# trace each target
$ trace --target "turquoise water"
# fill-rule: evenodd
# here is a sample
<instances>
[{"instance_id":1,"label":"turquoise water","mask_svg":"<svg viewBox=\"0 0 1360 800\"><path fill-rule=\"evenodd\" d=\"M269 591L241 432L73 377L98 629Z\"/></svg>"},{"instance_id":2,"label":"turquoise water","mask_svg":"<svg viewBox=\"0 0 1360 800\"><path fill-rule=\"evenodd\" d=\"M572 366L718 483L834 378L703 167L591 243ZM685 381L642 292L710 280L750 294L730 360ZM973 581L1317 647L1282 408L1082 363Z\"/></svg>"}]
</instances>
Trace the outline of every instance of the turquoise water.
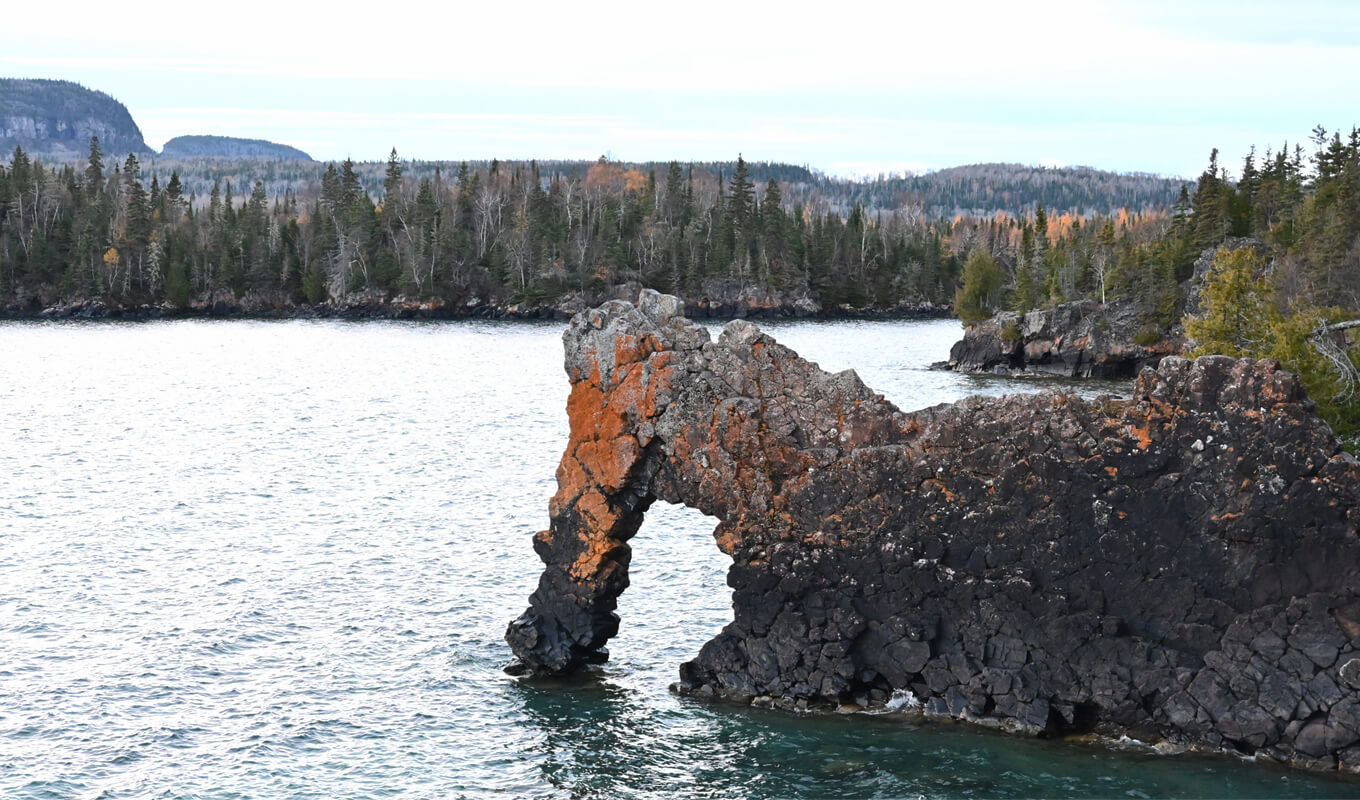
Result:
<instances>
[{"instance_id":1,"label":"turquoise water","mask_svg":"<svg viewBox=\"0 0 1360 800\"><path fill-rule=\"evenodd\" d=\"M1023 740L946 723L919 725L902 714L831 716L765 711L680 699L667 692L677 668L730 618L725 558L711 542L712 521L688 509L655 506L634 543L633 584L621 601L622 627L607 665L567 682L523 682L504 675L504 627L523 608L540 571L529 537L547 522L546 505L566 433L559 325L248 322L3 325L0 338L0 798L955 797L1279 797L1360 796L1360 784L1226 757L1158 756L1144 749ZM925 371L944 355L959 329L950 322L840 322L772 325L776 337L833 370L855 366L867 383L908 409L970 394L1055 386Z\"/></svg>"}]
</instances>

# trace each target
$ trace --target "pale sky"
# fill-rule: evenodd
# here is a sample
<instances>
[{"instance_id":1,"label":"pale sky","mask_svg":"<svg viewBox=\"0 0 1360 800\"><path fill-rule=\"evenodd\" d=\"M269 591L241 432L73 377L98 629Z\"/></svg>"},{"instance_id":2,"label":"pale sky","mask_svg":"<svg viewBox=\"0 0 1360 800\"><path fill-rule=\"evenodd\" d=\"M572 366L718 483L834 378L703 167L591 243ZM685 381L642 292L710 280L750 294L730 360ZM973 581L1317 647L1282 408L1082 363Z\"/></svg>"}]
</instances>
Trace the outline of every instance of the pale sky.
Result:
<instances>
[{"instance_id":1,"label":"pale sky","mask_svg":"<svg viewBox=\"0 0 1360 800\"><path fill-rule=\"evenodd\" d=\"M1348 130L1360 121L1360 6L1356 0L1068 2L747 2L703 0L662 4L621 2L335 3L323 6L244 0L223 4L154 2L112 15L108 3L23 4L5 10L0 36L0 76L63 78L107 92L126 104L153 148L175 135L205 133L268 139L300 147L320 159L382 160L394 145L403 157L439 159L594 158L604 153L623 160L766 160L805 164L837 175L928 169L987 161L1060 164L1194 176L1216 145L1233 169L1249 147L1299 141L1317 124Z\"/></svg>"}]
</instances>

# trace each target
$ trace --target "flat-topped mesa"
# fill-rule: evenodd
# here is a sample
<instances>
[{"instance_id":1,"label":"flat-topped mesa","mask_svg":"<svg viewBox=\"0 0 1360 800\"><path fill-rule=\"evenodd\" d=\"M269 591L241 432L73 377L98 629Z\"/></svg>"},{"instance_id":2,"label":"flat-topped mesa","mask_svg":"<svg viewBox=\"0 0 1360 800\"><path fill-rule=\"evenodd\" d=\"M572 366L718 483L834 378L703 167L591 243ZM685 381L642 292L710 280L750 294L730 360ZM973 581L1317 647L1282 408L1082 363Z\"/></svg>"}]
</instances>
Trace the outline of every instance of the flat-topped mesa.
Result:
<instances>
[{"instance_id":1,"label":"flat-topped mesa","mask_svg":"<svg viewBox=\"0 0 1360 800\"><path fill-rule=\"evenodd\" d=\"M904 414L849 372L828 374L742 320L728 324L717 341L683 318L680 301L645 291L636 306L618 300L575 317L565 335L571 431L550 505L551 527L533 539L545 568L529 608L506 632L521 670L560 674L604 658L603 644L617 632L616 599L628 584L629 540L653 499L686 504L718 519L717 545L732 557L733 621L681 669L680 692L778 704L881 703L909 692L929 711L1034 734L1106 727L1276 756L1305 766L1360 769L1360 463L1342 451L1295 378L1268 361L1170 357L1139 375L1129 399L1086 400L1058 393L980 398Z\"/></svg>"}]
</instances>

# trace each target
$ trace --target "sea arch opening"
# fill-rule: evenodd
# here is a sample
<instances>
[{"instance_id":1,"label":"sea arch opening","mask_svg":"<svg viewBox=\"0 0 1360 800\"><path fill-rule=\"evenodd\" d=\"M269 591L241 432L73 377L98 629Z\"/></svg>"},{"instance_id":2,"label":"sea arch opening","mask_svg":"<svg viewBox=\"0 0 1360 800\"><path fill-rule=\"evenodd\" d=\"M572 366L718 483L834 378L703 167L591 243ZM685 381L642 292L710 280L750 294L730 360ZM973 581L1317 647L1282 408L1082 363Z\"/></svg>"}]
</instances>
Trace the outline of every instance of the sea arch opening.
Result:
<instances>
[{"instance_id":1,"label":"sea arch opening","mask_svg":"<svg viewBox=\"0 0 1360 800\"><path fill-rule=\"evenodd\" d=\"M647 508L641 526L628 543L633 552L629 567L629 587L618 597L619 632L609 642L612 663L648 673L659 671L672 681L680 664L692 657L733 619L731 590L727 585L727 576L734 559L715 545L714 532L720 520L689 506L656 500Z\"/></svg>"}]
</instances>

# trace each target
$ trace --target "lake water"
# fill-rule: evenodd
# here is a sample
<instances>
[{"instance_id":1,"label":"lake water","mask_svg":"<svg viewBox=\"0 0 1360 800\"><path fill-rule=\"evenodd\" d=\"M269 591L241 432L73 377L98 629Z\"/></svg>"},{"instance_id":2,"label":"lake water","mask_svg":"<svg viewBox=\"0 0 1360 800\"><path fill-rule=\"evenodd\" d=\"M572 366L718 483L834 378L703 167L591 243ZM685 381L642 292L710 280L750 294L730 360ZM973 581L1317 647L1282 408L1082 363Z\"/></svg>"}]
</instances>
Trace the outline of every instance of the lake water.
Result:
<instances>
[{"instance_id":1,"label":"lake water","mask_svg":"<svg viewBox=\"0 0 1360 800\"><path fill-rule=\"evenodd\" d=\"M504 675L504 626L524 608L541 568L529 539L542 526L567 431L559 324L181 321L134 324L0 323L0 798L608 798L1152 796L1215 797L1360 796L1360 784L1225 757L1157 756L1143 749L1022 740L946 723L917 725L900 715L823 716L748 709L677 698L666 690L685 661L731 617L724 557L711 540L712 521L688 509L654 506L634 543L632 586L621 600L622 627L608 665L567 682L523 682ZM960 333L956 322L793 323L769 325L775 337L831 370L855 367L866 383L907 409L987 393L1057 385L926 371Z\"/></svg>"}]
</instances>

